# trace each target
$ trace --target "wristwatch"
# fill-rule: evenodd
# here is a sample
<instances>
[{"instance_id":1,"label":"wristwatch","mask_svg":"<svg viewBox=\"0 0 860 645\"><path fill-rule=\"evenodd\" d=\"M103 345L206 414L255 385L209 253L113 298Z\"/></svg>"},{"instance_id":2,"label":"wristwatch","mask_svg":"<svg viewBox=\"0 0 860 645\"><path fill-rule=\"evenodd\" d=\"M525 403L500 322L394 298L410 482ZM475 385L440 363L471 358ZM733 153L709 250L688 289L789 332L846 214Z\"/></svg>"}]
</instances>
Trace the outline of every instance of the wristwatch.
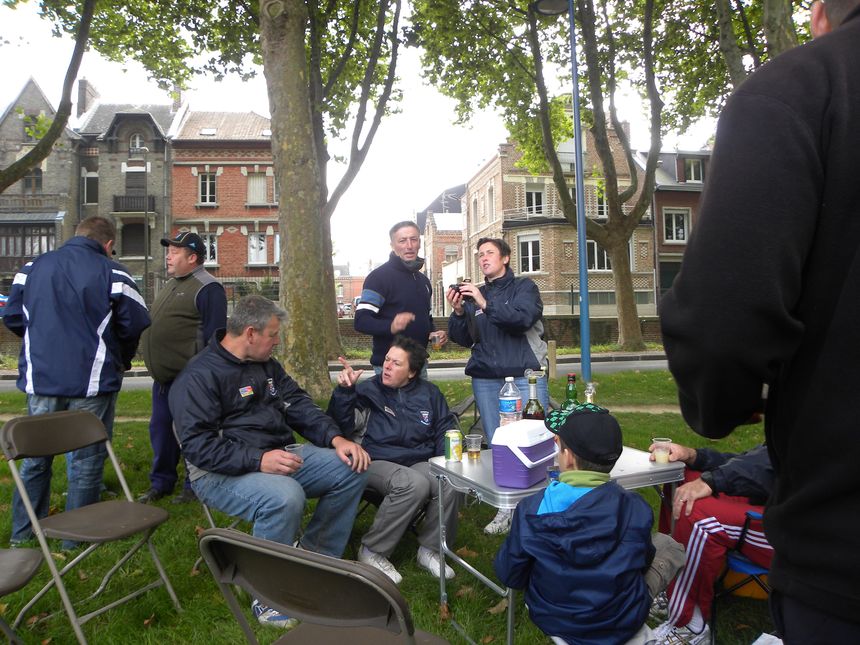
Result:
<instances>
[{"instance_id":1,"label":"wristwatch","mask_svg":"<svg viewBox=\"0 0 860 645\"><path fill-rule=\"evenodd\" d=\"M714 479L713 475L711 471L706 471L701 473L700 479L706 484L707 484L712 491L712 494L716 494L717 492L715 485Z\"/></svg>"}]
</instances>

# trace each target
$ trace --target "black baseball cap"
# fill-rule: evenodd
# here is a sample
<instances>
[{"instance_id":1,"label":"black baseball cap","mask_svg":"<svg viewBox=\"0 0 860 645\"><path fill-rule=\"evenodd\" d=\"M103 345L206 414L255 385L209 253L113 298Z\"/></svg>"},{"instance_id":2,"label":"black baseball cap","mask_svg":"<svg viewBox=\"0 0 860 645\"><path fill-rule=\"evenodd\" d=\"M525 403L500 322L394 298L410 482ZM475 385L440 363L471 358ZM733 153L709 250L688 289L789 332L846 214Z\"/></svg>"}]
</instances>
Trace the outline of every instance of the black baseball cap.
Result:
<instances>
[{"instance_id":1,"label":"black baseball cap","mask_svg":"<svg viewBox=\"0 0 860 645\"><path fill-rule=\"evenodd\" d=\"M574 454L596 464L611 466L619 459L623 448L621 427L607 409L594 404L586 403L577 406L570 410L554 410L547 415L545 425L550 431L558 435Z\"/></svg>"},{"instance_id":2,"label":"black baseball cap","mask_svg":"<svg viewBox=\"0 0 860 645\"><path fill-rule=\"evenodd\" d=\"M203 252L205 248L202 238L194 232L178 232L174 238L162 238L160 242L163 247L174 246L188 248L199 254Z\"/></svg>"}]
</instances>

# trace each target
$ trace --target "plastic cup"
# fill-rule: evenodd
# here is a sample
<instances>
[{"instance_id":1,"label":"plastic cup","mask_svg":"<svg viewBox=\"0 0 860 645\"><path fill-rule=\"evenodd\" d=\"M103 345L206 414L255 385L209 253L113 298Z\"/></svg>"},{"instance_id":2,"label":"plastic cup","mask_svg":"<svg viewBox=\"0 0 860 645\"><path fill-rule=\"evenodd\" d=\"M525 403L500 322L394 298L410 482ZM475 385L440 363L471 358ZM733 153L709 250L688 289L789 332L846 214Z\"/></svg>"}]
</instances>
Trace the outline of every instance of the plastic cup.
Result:
<instances>
[{"instance_id":1,"label":"plastic cup","mask_svg":"<svg viewBox=\"0 0 860 645\"><path fill-rule=\"evenodd\" d=\"M434 332L431 336L431 346L434 351L439 351L442 347L442 334L439 332Z\"/></svg>"},{"instance_id":2,"label":"plastic cup","mask_svg":"<svg viewBox=\"0 0 860 645\"><path fill-rule=\"evenodd\" d=\"M303 444L299 443L294 443L285 446L284 449L285 451L293 454L301 458Z\"/></svg>"},{"instance_id":3,"label":"plastic cup","mask_svg":"<svg viewBox=\"0 0 860 645\"><path fill-rule=\"evenodd\" d=\"M481 434L469 434L464 437L467 454L470 461L480 460L482 436Z\"/></svg>"},{"instance_id":4,"label":"plastic cup","mask_svg":"<svg viewBox=\"0 0 860 645\"><path fill-rule=\"evenodd\" d=\"M653 438L652 442L654 446L653 452L656 464L668 464L670 451L671 439L669 438Z\"/></svg>"}]
</instances>

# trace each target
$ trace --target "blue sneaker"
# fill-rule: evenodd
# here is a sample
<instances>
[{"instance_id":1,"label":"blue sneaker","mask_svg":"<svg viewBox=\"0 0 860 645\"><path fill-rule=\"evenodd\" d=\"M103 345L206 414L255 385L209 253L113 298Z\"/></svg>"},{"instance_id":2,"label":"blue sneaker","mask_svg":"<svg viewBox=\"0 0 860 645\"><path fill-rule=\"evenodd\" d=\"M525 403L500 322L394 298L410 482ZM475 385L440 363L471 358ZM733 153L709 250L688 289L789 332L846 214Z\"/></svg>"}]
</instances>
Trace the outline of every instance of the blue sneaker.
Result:
<instances>
[{"instance_id":1,"label":"blue sneaker","mask_svg":"<svg viewBox=\"0 0 860 645\"><path fill-rule=\"evenodd\" d=\"M289 617L278 612L274 609L264 605L255 599L252 603L251 608L254 615L261 625L275 627L286 630L292 629L298 624L298 620Z\"/></svg>"}]
</instances>

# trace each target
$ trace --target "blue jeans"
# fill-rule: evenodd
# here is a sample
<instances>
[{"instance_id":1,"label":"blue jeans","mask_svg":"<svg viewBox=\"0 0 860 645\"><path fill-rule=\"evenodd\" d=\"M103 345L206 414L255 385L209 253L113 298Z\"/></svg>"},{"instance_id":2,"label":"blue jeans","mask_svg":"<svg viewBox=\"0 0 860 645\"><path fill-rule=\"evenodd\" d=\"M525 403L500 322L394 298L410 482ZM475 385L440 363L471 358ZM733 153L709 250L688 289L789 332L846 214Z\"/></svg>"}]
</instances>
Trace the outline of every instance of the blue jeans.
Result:
<instances>
[{"instance_id":1,"label":"blue jeans","mask_svg":"<svg viewBox=\"0 0 860 645\"><path fill-rule=\"evenodd\" d=\"M106 446L102 443L66 453L67 477L68 482L66 505L66 512L99 501L101 492L104 462L107 456ZM113 421L117 393L106 393L95 397L75 398L28 395L28 411L30 415L39 415L62 410L87 410L99 417L107 428L108 436L112 437ZM41 458L26 458L20 461L20 475L38 518L47 517L49 510L53 457ZM32 526L17 488L13 494L11 543L19 543L33 538ZM63 542L63 548L74 548L75 543Z\"/></svg>"},{"instance_id":2,"label":"blue jeans","mask_svg":"<svg viewBox=\"0 0 860 645\"><path fill-rule=\"evenodd\" d=\"M152 488L167 495L173 491L178 477L177 472L181 452L173 430L173 418L169 410L168 397L172 382L165 384L153 382L152 391L152 411L149 428L150 441L153 451L153 460L149 477ZM184 487L190 489L190 482L186 474Z\"/></svg>"},{"instance_id":3,"label":"blue jeans","mask_svg":"<svg viewBox=\"0 0 860 645\"><path fill-rule=\"evenodd\" d=\"M492 440L493 435L500 422L499 411L499 393L505 382L504 378L494 379L477 378L473 377L472 382L473 393L475 398L476 406L480 414L483 431L488 443ZM537 379L537 388L538 398L545 411L549 412L549 399L547 381L546 376ZM516 377L514 381L519 390L524 408L529 396L528 381L527 377Z\"/></svg>"},{"instance_id":4,"label":"blue jeans","mask_svg":"<svg viewBox=\"0 0 860 645\"><path fill-rule=\"evenodd\" d=\"M192 482L192 489L204 503L225 513L253 523L253 536L284 544L292 544L299 530L307 498L318 498L317 507L301 539L302 547L315 552L338 557L342 555L350 535L359 502L366 484L367 472L357 474L341 461L334 450L303 444L301 455L304 463L297 472L289 476L256 472L236 476L208 473Z\"/></svg>"}]
</instances>

